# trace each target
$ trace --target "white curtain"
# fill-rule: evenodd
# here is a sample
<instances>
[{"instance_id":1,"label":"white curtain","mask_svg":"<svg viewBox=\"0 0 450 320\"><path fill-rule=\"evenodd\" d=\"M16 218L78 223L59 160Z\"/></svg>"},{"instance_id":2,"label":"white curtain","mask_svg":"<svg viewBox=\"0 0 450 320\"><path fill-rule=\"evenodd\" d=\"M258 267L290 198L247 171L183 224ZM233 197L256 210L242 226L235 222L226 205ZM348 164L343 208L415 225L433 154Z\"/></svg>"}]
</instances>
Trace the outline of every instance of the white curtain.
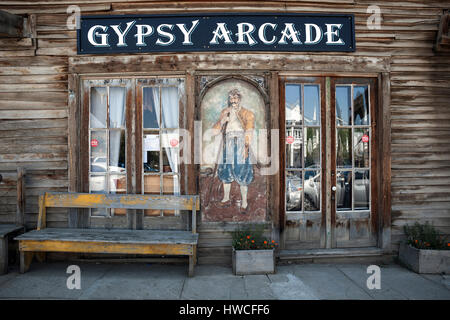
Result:
<instances>
[{"instance_id":1,"label":"white curtain","mask_svg":"<svg viewBox=\"0 0 450 320\"><path fill-rule=\"evenodd\" d=\"M161 87L162 117L162 121L161 128L179 128L179 110L178 87ZM162 151L167 153L167 156L172 172L178 172L179 158L179 137L177 129L169 132L165 131L165 140L162 145L166 147ZM174 179L174 194L180 194L180 189L178 179ZM177 145L173 146L170 142L176 139Z\"/></svg>"},{"instance_id":2,"label":"white curtain","mask_svg":"<svg viewBox=\"0 0 450 320\"><path fill-rule=\"evenodd\" d=\"M109 110L110 114L110 128L124 128L125 124L125 88L121 87L110 87L110 106ZM121 150L121 131L110 131L110 166L113 171L124 171L124 169L119 169L120 152L125 150Z\"/></svg>"}]
</instances>

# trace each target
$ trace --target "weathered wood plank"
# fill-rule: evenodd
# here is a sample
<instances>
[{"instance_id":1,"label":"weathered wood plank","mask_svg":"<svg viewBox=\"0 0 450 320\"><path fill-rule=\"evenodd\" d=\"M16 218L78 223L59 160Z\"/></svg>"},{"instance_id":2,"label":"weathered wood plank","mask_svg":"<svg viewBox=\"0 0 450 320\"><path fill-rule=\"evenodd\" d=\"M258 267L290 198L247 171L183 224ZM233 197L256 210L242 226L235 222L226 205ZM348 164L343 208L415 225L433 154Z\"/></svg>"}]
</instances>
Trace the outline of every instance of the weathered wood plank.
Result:
<instances>
[{"instance_id":1,"label":"weathered wood plank","mask_svg":"<svg viewBox=\"0 0 450 320\"><path fill-rule=\"evenodd\" d=\"M73 193L47 193L45 200L45 207L65 207L88 208L116 208L139 209L146 209L171 210L175 209L180 210L191 210L194 208L199 211L199 205L198 196L182 195L129 195Z\"/></svg>"},{"instance_id":2,"label":"weathered wood plank","mask_svg":"<svg viewBox=\"0 0 450 320\"><path fill-rule=\"evenodd\" d=\"M86 229L54 228L47 228L40 230L34 230L14 238L20 241L25 240L29 241L32 240L37 242L42 241L74 242L93 243L143 244L196 244L199 236L188 231L172 230L130 230L118 229L114 230L96 229Z\"/></svg>"}]
</instances>

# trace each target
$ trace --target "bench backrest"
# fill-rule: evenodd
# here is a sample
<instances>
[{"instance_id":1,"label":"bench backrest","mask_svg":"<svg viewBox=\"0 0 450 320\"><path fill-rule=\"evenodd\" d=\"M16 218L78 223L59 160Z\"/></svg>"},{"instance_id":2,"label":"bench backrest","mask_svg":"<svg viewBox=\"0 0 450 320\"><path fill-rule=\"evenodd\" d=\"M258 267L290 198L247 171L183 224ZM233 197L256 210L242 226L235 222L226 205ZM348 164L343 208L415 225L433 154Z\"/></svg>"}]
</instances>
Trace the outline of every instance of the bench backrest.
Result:
<instances>
[{"instance_id":1,"label":"bench backrest","mask_svg":"<svg viewBox=\"0 0 450 320\"><path fill-rule=\"evenodd\" d=\"M101 194L79 193L67 193L51 192L39 196L39 212L37 229L39 230L46 227L46 208L52 207L63 208L92 208L135 209L176 210L190 210L192 213L192 232L196 234L196 211L200 209L200 201L198 195L151 195L129 194Z\"/></svg>"}]
</instances>

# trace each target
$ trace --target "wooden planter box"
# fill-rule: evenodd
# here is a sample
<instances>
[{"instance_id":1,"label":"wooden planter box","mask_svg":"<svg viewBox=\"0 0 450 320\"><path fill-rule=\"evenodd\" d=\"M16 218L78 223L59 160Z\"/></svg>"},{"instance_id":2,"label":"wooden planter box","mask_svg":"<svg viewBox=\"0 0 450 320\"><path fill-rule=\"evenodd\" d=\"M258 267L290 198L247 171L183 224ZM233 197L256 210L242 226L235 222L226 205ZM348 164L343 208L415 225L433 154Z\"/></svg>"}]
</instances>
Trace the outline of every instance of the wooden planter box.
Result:
<instances>
[{"instance_id":1,"label":"wooden planter box","mask_svg":"<svg viewBox=\"0 0 450 320\"><path fill-rule=\"evenodd\" d=\"M233 272L236 275L263 274L271 274L275 273L275 258L274 249L264 250L236 250L233 248L232 258Z\"/></svg>"},{"instance_id":2,"label":"wooden planter box","mask_svg":"<svg viewBox=\"0 0 450 320\"><path fill-rule=\"evenodd\" d=\"M418 249L402 242L399 249L399 259L405 266L418 273L424 273L437 274L441 273L450 274L450 250L432 250Z\"/></svg>"}]
</instances>

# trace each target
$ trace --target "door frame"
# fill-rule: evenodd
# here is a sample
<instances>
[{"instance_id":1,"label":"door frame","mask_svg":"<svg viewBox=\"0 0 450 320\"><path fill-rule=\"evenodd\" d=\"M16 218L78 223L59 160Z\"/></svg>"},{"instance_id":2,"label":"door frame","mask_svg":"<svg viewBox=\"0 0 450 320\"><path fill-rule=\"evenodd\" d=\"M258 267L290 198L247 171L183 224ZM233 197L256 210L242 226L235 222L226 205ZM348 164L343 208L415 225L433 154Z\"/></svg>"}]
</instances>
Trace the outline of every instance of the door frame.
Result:
<instances>
[{"instance_id":1,"label":"door frame","mask_svg":"<svg viewBox=\"0 0 450 320\"><path fill-rule=\"evenodd\" d=\"M372 146L374 152L371 157L372 165L376 172L372 185L372 210L376 211L376 215L373 220L376 224L373 229L376 234L376 246L386 252L390 252L391 248L391 153L390 100L390 77L389 72L371 73L328 73L278 72L279 115L280 141L280 159L279 212L280 238L281 250L285 248L284 237L286 226L285 197L285 167L284 158L285 128L284 93L285 77L323 77L325 84L321 93L322 102L325 106L326 113L321 115L322 123L330 124L331 119L329 112L332 108L332 89L331 80L338 78L372 78L374 82L374 89L371 99L376 101L371 111L376 107L375 113L371 116L371 125L374 121L372 136L376 137L377 143ZM322 167L323 176L322 201L322 208L326 208L329 214L322 209L322 229L321 234L326 233L326 239L324 248L332 248L336 245L330 240L334 239L331 215L331 201L326 201L331 198L328 193L331 185L331 170L326 169L331 163L331 129L329 125L321 125L321 132L323 141L322 146L322 157L324 161Z\"/></svg>"}]
</instances>

